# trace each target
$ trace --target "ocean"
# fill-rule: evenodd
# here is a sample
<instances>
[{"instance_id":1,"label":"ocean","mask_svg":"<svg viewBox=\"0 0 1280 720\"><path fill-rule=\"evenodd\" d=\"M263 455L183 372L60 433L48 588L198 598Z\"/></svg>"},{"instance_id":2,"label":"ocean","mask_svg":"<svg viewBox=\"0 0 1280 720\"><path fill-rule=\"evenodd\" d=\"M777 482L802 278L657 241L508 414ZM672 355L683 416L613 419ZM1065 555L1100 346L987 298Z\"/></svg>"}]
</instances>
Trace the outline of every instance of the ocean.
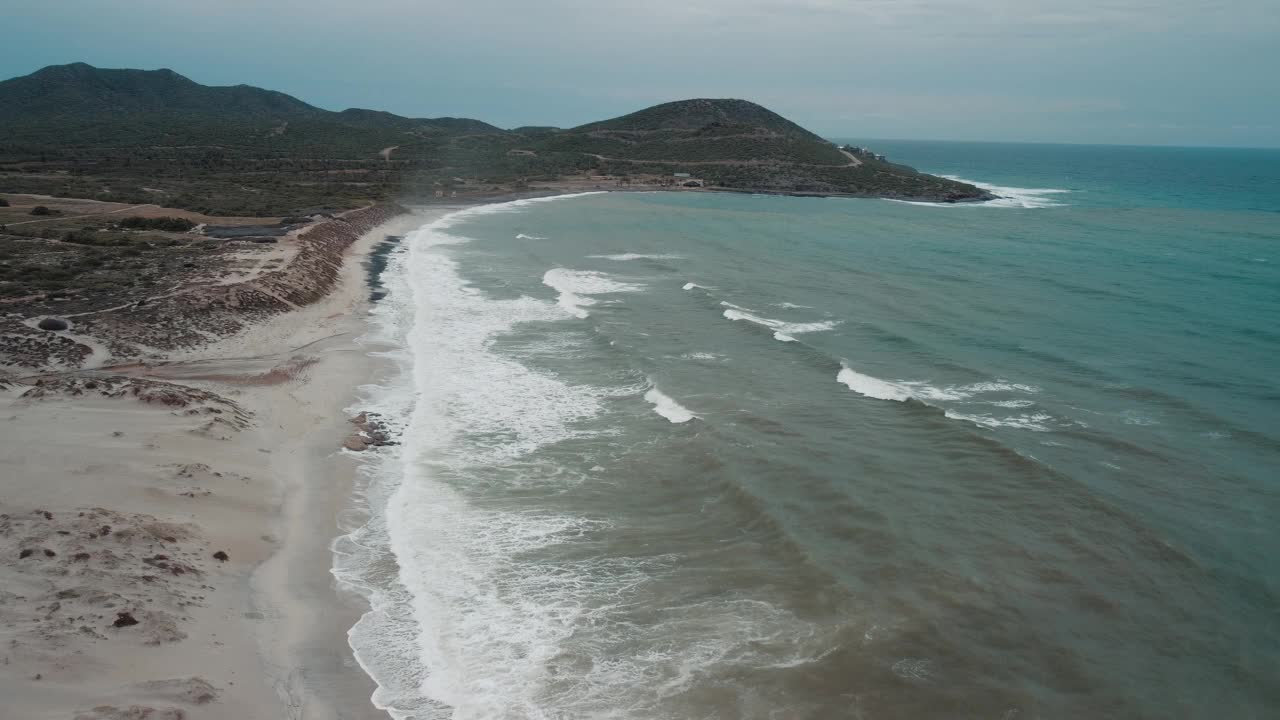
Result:
<instances>
[{"instance_id":1,"label":"ocean","mask_svg":"<svg viewBox=\"0 0 1280 720\"><path fill-rule=\"evenodd\" d=\"M865 141L850 140L920 169L985 184L1005 198L979 206L701 193L598 193L467 208L430 222L389 248L366 344L390 369L362 398L396 430L400 443L365 461L357 503L336 546L335 574L373 606L350 634L359 661L380 685L373 701L397 718L993 718L1272 718L1280 716L1280 215L1280 151Z\"/></svg>"}]
</instances>

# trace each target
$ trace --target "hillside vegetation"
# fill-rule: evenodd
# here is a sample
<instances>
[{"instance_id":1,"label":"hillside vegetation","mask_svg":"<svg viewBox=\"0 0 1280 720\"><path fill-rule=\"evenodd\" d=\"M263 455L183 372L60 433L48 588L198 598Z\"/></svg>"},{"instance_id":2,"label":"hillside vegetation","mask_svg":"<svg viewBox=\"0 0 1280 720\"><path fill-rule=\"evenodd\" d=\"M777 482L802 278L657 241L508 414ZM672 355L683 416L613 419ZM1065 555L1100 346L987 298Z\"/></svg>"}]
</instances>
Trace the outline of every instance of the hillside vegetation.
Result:
<instances>
[{"instance_id":1,"label":"hillside vegetation","mask_svg":"<svg viewBox=\"0 0 1280 720\"><path fill-rule=\"evenodd\" d=\"M936 200L966 200L984 197L979 189L865 156L854 159L813 133L758 105L742 100L697 99L662 104L635 113L574 128L525 127L509 131L469 118L408 118L377 110L351 109L333 113L278 92L248 86L214 87L201 85L170 70L109 70L78 63L45 68L30 75L0 82L0 192L22 192L184 208L215 215L283 215L319 209L345 209L381 200L507 192L567 178L611 177L619 184L662 184L678 172L691 174L709 187L729 190L864 195Z\"/></svg>"}]
</instances>

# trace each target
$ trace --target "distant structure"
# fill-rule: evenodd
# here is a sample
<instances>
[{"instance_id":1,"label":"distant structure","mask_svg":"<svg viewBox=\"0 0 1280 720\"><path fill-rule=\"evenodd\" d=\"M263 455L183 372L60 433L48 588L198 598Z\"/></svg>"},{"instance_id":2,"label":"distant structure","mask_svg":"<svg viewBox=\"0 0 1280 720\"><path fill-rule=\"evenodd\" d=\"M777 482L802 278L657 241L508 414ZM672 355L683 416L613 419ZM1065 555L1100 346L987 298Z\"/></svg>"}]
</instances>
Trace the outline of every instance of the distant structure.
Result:
<instances>
[{"instance_id":1,"label":"distant structure","mask_svg":"<svg viewBox=\"0 0 1280 720\"><path fill-rule=\"evenodd\" d=\"M845 152L856 155L873 158L883 162L887 161L886 155L878 154L867 148L847 144L839 147L839 149Z\"/></svg>"},{"instance_id":2,"label":"distant structure","mask_svg":"<svg viewBox=\"0 0 1280 720\"><path fill-rule=\"evenodd\" d=\"M685 172L677 172L672 175L672 180L669 184L681 187L689 188L704 187L706 183L701 179L692 177L691 173Z\"/></svg>"}]
</instances>

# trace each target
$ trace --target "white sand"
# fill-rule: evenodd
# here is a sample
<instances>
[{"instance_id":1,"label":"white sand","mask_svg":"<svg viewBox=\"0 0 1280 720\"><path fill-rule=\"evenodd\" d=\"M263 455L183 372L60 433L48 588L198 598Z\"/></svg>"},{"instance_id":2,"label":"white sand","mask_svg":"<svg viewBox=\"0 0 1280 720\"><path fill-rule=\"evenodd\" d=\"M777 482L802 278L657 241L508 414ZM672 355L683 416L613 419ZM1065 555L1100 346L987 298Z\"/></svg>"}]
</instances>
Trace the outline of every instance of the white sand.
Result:
<instances>
[{"instance_id":1,"label":"white sand","mask_svg":"<svg viewBox=\"0 0 1280 720\"><path fill-rule=\"evenodd\" d=\"M145 370L145 377L210 390L251 414L247 428L237 428L229 407L210 400L174 408L126 397L102 398L100 385L79 395L51 391L39 399L19 399L25 385L0 392L0 718L277 719L386 718L368 702L374 683L355 665L345 634L363 610L357 598L339 596L332 581L329 544L338 533L337 516L348 503L356 461L339 449L352 427L344 416L357 386L370 380L377 366L355 342L364 330L368 291L361 259L387 234L402 234L430 218L422 214L398 218L365 235L349 253L339 289L317 304L273 319L179 362ZM124 611L138 624L114 627ZM225 563L212 557L219 550L229 555Z\"/></svg>"}]
</instances>

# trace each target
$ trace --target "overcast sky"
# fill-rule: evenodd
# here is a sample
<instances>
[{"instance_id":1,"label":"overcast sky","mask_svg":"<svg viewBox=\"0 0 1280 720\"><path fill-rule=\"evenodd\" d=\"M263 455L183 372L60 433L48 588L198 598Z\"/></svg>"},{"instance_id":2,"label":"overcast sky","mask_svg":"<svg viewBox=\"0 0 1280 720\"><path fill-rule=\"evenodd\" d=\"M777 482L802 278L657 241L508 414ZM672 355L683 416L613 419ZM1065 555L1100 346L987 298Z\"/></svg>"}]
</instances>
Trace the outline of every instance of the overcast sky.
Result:
<instances>
[{"instance_id":1,"label":"overcast sky","mask_svg":"<svg viewBox=\"0 0 1280 720\"><path fill-rule=\"evenodd\" d=\"M82 61L102 67L170 68L205 84L250 84L283 91L330 110L364 106L414 116L467 115L508 127L529 124L569 126L685 97L739 97L756 101L828 137L897 138L1207 145L1280 146L1280 0L640 0L619 3L606 0L274 0L5 0L0 7L0 77L26 74L46 65Z\"/></svg>"}]
</instances>

